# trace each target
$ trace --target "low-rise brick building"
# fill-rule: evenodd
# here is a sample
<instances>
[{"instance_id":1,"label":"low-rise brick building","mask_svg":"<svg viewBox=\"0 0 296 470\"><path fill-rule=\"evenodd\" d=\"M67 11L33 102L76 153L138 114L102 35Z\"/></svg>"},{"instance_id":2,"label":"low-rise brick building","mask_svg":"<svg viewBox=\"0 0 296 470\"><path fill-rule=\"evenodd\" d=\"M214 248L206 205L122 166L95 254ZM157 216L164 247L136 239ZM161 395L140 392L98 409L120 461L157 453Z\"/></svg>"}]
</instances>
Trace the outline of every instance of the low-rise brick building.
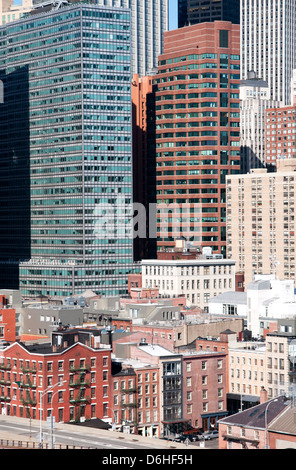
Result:
<instances>
[{"instance_id":1,"label":"low-rise brick building","mask_svg":"<svg viewBox=\"0 0 296 470\"><path fill-rule=\"evenodd\" d=\"M216 429L218 420L228 415L226 404L227 402L227 354L219 352L192 351L192 352L183 353L183 389L184 411L184 417L190 424L194 428L202 429L205 431Z\"/></svg>"},{"instance_id":2,"label":"low-rise brick building","mask_svg":"<svg viewBox=\"0 0 296 470\"><path fill-rule=\"evenodd\" d=\"M102 345L97 342L89 342L85 339L85 344L78 341L78 332L72 331L74 339L72 344L32 344L26 345L20 342L15 342L3 347L0 352L1 390L1 410L8 415L20 417L31 417L35 419L40 419L40 407L42 411L42 419L46 420L50 416L54 416L57 422L77 422L83 419L97 418L104 419L110 417L110 408L111 392L110 388L111 378L111 349L109 345Z\"/></svg>"}]
</instances>

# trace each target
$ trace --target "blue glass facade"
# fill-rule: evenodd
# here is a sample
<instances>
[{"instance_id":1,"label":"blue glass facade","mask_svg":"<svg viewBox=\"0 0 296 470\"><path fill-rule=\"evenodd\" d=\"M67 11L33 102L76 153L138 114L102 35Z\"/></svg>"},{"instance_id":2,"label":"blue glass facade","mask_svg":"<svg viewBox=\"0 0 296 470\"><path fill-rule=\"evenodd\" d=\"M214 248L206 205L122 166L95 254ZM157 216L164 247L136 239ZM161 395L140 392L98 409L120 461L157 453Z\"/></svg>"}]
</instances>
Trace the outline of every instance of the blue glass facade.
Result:
<instances>
[{"instance_id":1,"label":"blue glass facade","mask_svg":"<svg viewBox=\"0 0 296 470\"><path fill-rule=\"evenodd\" d=\"M15 95L15 88L22 90L22 80L10 87L11 77L19 71L27 72L24 93L17 94L20 106L27 112L29 124L26 133L27 150L21 170L28 169L28 202L29 216L14 217L26 233L26 250L21 246L14 259L22 259L19 274L20 289L24 295L37 295L65 296L91 289L104 295L119 295L127 292L127 273L133 268L133 241L129 229L132 199L131 100L131 62L130 13L129 9L101 7L81 3L43 13L34 14L0 28L0 69L3 78L6 98ZM20 137L17 132L11 137L16 140Z\"/></svg>"}]
</instances>

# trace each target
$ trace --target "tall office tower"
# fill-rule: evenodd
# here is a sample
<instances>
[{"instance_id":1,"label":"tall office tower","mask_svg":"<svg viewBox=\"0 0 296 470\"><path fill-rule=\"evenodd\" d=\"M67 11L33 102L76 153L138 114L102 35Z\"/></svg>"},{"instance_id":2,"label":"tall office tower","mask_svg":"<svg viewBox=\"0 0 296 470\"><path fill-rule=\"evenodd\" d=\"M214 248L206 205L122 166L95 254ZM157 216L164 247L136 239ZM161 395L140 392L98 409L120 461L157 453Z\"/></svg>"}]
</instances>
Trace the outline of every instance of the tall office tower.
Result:
<instances>
[{"instance_id":1,"label":"tall office tower","mask_svg":"<svg viewBox=\"0 0 296 470\"><path fill-rule=\"evenodd\" d=\"M255 71L258 76L268 83L271 91L271 100L279 101L286 105L290 103L291 80L295 66L296 17L296 9L295 0L241 0L241 77L243 80L247 79L249 71Z\"/></svg>"},{"instance_id":2,"label":"tall office tower","mask_svg":"<svg viewBox=\"0 0 296 470\"><path fill-rule=\"evenodd\" d=\"M235 24L240 24L240 0L178 0L178 28L185 26L192 25L204 22L221 21L229 21Z\"/></svg>"},{"instance_id":3,"label":"tall office tower","mask_svg":"<svg viewBox=\"0 0 296 470\"><path fill-rule=\"evenodd\" d=\"M16 2L15 5L13 0L0 0L0 25L5 24L18 19L22 18L25 13L31 11L32 7L32 0L23 0L20 4Z\"/></svg>"},{"instance_id":4,"label":"tall office tower","mask_svg":"<svg viewBox=\"0 0 296 470\"><path fill-rule=\"evenodd\" d=\"M218 21L211 23L203 23L165 33L164 52L159 58L159 69L154 81L157 85L156 96L156 130L157 202L159 213L157 240L158 250L166 250L172 248L180 235L189 241L194 238L193 242L201 247L209 247L217 254L225 254L226 242L226 208L225 179L226 175L240 173L240 121L239 104L240 58L239 25ZM167 215L166 206L171 210L175 206L177 212ZM180 207L181 214L177 214Z\"/></svg>"},{"instance_id":5,"label":"tall office tower","mask_svg":"<svg viewBox=\"0 0 296 470\"><path fill-rule=\"evenodd\" d=\"M295 230L296 158L287 158L277 161L277 172L267 172L267 169L253 169L250 174L231 176L227 176L227 258L237 260L236 269L245 274L245 285L252 281L254 275L275 275L280 279L292 279L296 282L295 259Z\"/></svg>"},{"instance_id":6,"label":"tall office tower","mask_svg":"<svg viewBox=\"0 0 296 470\"><path fill-rule=\"evenodd\" d=\"M242 173L247 173L253 168L260 168L266 166L265 149L265 113L267 108L279 106L281 104L270 99L270 89L266 81L264 81L257 77L255 72L249 72L247 80L241 80L240 89L240 107L241 111L240 122L241 154L241 169Z\"/></svg>"},{"instance_id":7,"label":"tall office tower","mask_svg":"<svg viewBox=\"0 0 296 470\"><path fill-rule=\"evenodd\" d=\"M131 13L132 33L132 46L133 56L132 73L138 74L143 76L151 73L153 69L157 68L158 62L158 55L162 53L163 49L163 33L169 29L169 19L168 0L94 0L95 3L101 6L106 6L118 8L130 8ZM44 0L33 0L33 4L36 5L43 3ZM68 0L71 2L78 0Z\"/></svg>"},{"instance_id":8,"label":"tall office tower","mask_svg":"<svg viewBox=\"0 0 296 470\"><path fill-rule=\"evenodd\" d=\"M105 7L84 3L78 3L58 9L42 9L26 18L0 27L0 78L5 84L4 104L0 106L0 150L2 169L0 177L1 201L0 224L1 229L0 254L2 275L8 276L5 262L23 260L20 267L20 289L24 295L36 295L65 296L91 289L101 294L118 295L127 292L127 274L131 270L133 258L133 240L127 220L131 220L132 186L132 160L131 137L132 133L130 27L130 11L122 8Z\"/></svg>"}]
</instances>

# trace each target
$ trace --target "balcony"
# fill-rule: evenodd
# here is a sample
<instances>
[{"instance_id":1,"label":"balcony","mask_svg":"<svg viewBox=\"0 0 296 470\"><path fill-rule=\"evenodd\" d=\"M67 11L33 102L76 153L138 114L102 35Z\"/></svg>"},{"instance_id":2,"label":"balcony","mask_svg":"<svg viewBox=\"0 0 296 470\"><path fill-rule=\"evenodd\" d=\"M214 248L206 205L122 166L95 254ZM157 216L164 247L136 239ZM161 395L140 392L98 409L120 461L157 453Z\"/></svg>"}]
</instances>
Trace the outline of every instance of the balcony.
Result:
<instances>
[{"instance_id":1,"label":"balcony","mask_svg":"<svg viewBox=\"0 0 296 470\"><path fill-rule=\"evenodd\" d=\"M9 380L0 379L0 385L11 385L11 381Z\"/></svg>"},{"instance_id":2,"label":"balcony","mask_svg":"<svg viewBox=\"0 0 296 470\"><path fill-rule=\"evenodd\" d=\"M37 404L37 400L30 398L32 397L29 397L21 399L21 401L23 405L27 405L36 406Z\"/></svg>"},{"instance_id":3,"label":"balcony","mask_svg":"<svg viewBox=\"0 0 296 470\"><path fill-rule=\"evenodd\" d=\"M72 372L76 373L79 372L83 372L90 371L90 366L89 364L85 364L87 365L73 366L69 367L69 371Z\"/></svg>"},{"instance_id":4,"label":"balcony","mask_svg":"<svg viewBox=\"0 0 296 470\"><path fill-rule=\"evenodd\" d=\"M133 393L138 391L138 387L132 387L130 388L121 388L120 391L124 393Z\"/></svg>"},{"instance_id":5,"label":"balcony","mask_svg":"<svg viewBox=\"0 0 296 470\"><path fill-rule=\"evenodd\" d=\"M88 396L78 396L74 398L72 398L68 401L73 404L82 403L86 403L90 402L90 397Z\"/></svg>"},{"instance_id":6,"label":"balcony","mask_svg":"<svg viewBox=\"0 0 296 470\"><path fill-rule=\"evenodd\" d=\"M78 379L77 381L73 382L74 381L69 382L69 386L74 387L79 387L90 386L90 381L88 380L82 380Z\"/></svg>"},{"instance_id":7,"label":"balcony","mask_svg":"<svg viewBox=\"0 0 296 470\"><path fill-rule=\"evenodd\" d=\"M37 386L38 385L34 384L29 380L26 381L28 382L23 382L22 385L22 387L27 388L36 388Z\"/></svg>"},{"instance_id":8,"label":"balcony","mask_svg":"<svg viewBox=\"0 0 296 470\"><path fill-rule=\"evenodd\" d=\"M137 407L137 402L129 402L127 403L121 403L122 408L123 407L127 407L125 408L130 407L135 407L133 408Z\"/></svg>"},{"instance_id":9,"label":"balcony","mask_svg":"<svg viewBox=\"0 0 296 470\"><path fill-rule=\"evenodd\" d=\"M31 367L22 367L20 368L24 373L28 373L26 374L31 373L35 374L37 373L37 369L35 367L29 368Z\"/></svg>"},{"instance_id":10,"label":"balcony","mask_svg":"<svg viewBox=\"0 0 296 470\"><path fill-rule=\"evenodd\" d=\"M11 397L9 396L5 396L1 395L0 398L0 402L4 402L11 401Z\"/></svg>"}]
</instances>

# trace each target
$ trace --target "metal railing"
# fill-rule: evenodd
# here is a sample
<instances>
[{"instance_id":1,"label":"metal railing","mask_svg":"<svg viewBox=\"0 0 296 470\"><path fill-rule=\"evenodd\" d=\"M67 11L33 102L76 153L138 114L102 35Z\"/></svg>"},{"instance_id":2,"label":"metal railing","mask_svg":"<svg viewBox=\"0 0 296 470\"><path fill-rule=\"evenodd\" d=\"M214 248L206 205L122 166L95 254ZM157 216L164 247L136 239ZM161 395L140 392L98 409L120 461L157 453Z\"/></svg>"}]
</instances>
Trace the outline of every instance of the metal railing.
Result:
<instances>
[{"instance_id":1,"label":"metal railing","mask_svg":"<svg viewBox=\"0 0 296 470\"><path fill-rule=\"evenodd\" d=\"M19 448L26 449L40 449L40 443L36 441L27 441L8 439L0 439L0 449L8 448L21 449ZM86 447L69 445L65 444L55 444L55 449L89 449L92 447ZM42 449L49 449L51 448L49 443L43 443Z\"/></svg>"}]
</instances>

